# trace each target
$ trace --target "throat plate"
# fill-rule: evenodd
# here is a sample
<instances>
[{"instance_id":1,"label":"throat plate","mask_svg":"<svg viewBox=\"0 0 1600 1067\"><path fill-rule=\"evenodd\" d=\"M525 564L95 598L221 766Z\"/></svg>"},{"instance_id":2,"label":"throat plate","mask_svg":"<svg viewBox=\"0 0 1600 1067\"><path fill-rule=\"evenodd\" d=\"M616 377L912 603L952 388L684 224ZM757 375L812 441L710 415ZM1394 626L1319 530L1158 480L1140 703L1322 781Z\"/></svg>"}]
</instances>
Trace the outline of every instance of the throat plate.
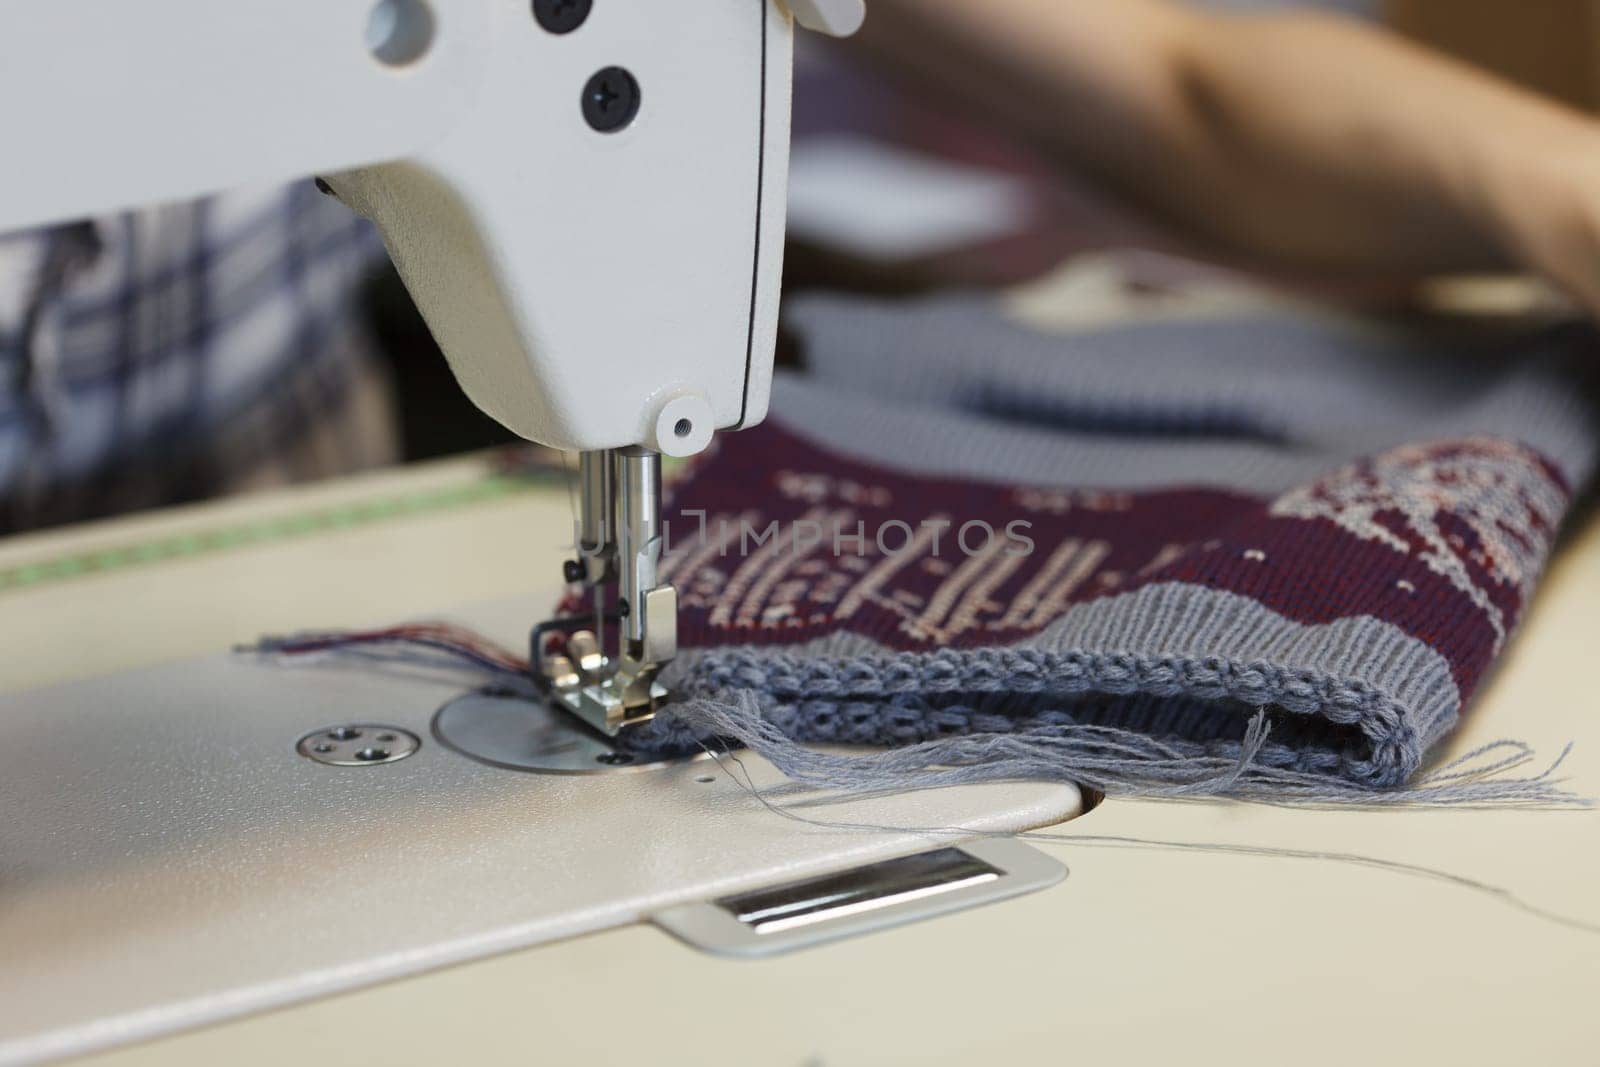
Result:
<instances>
[{"instance_id":1,"label":"throat plate","mask_svg":"<svg viewBox=\"0 0 1600 1067\"><path fill-rule=\"evenodd\" d=\"M573 713L532 697L495 690L481 690L455 698L437 711L432 724L432 733L442 743L468 757L494 767L551 774L591 774L643 770L665 766L674 761L643 762L577 721Z\"/></svg>"}]
</instances>

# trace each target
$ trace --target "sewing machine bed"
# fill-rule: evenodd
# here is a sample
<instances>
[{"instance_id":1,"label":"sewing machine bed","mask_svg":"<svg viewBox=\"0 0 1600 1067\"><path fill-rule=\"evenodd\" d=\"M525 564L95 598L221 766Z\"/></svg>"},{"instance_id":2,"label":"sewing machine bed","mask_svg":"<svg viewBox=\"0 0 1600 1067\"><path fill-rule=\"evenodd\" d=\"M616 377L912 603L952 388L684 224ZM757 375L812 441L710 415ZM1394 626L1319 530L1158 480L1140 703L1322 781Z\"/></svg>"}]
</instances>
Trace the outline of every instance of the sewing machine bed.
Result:
<instances>
[{"instance_id":1,"label":"sewing machine bed","mask_svg":"<svg viewBox=\"0 0 1600 1067\"><path fill-rule=\"evenodd\" d=\"M504 951L636 922L679 907L959 842L901 833L827 832L772 814L708 758L665 767L551 775L502 770L466 758L430 736L430 718L462 688L447 682L328 668L278 668L250 657L222 655L8 696L0 726L0 1064L81 1052ZM1078 812L1080 795L1070 786L1000 785L807 808L821 817L903 825L956 822L984 831L1053 824ZM415 754L391 763L326 765L296 751L299 738L339 724L359 724L388 753L410 733L422 741ZM769 767L749 757L741 760L767 789L782 781ZM618 974L618 999L637 992Z\"/></svg>"},{"instance_id":2,"label":"sewing machine bed","mask_svg":"<svg viewBox=\"0 0 1600 1067\"><path fill-rule=\"evenodd\" d=\"M1600 975L1595 886L1600 883L1600 811L1346 810L1108 800L1046 842L1029 842L1072 868L1065 885L985 907L756 962L723 960L637 922L496 954L536 939L534 893L577 893L571 848L593 849L625 893L590 886L589 908L543 930L592 929L654 903L629 894L651 870L672 869L710 807L716 852L695 886L727 885L728 853L770 870L838 848L882 855L923 845L817 831L759 811L731 782L697 783L707 765L601 782L533 780L452 758L424 730L435 704L454 690L362 681L357 675L275 671L215 655L234 642L308 626L364 626L435 615L450 605L494 601L496 608L451 613L512 644L543 609L572 524L565 483L507 479L492 459L473 458L10 539L0 556L0 757L46 793L0 784L0 1014L8 1039L55 1034L27 1047L69 1053L73 1024L97 1019L95 1067L272 1066L309 1058L352 1064L628 1061L697 1063L1237 1062L1242 1049L1336 1067L1378 1054L1385 1062L1584 1062L1600 1038L1590 999ZM1576 740L1564 771L1573 792L1600 797L1591 662L1600 600L1600 524L1585 520L1567 538L1500 673L1447 747L1446 759L1503 736L1521 738L1549 759ZM292 752L297 732L360 717L422 730L423 750L399 765L346 770L315 766ZM921 794L916 820L1040 811L1052 800L999 794ZM249 944L287 980L251 984L239 946L246 918L273 932ZM582 795L598 830L574 826L566 802ZM141 806L123 801L143 769L156 784ZM253 753L312 792L275 786ZM92 901L101 918L76 929L69 914ZM205 954L215 969L187 976L180 961ZM854 813L889 823L911 806ZM381 711L351 703L357 689L382 702ZM181 731L151 731L168 714ZM345 972L334 960L377 962Z\"/></svg>"}]
</instances>

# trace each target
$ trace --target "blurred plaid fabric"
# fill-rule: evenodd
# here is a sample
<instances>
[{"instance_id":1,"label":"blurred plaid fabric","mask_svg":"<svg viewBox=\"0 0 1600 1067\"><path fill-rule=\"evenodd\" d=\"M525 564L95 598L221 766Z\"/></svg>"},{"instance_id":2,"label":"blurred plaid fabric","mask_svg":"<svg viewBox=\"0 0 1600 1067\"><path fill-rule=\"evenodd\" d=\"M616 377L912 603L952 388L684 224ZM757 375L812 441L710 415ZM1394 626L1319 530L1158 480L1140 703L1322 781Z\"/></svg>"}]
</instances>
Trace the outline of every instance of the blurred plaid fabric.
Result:
<instances>
[{"instance_id":1,"label":"blurred plaid fabric","mask_svg":"<svg viewBox=\"0 0 1600 1067\"><path fill-rule=\"evenodd\" d=\"M256 483L316 476L386 461L393 453L383 424L382 381L363 319L359 288L382 261L382 245L373 228L307 181L0 236L0 533L132 509L180 502Z\"/></svg>"}]
</instances>

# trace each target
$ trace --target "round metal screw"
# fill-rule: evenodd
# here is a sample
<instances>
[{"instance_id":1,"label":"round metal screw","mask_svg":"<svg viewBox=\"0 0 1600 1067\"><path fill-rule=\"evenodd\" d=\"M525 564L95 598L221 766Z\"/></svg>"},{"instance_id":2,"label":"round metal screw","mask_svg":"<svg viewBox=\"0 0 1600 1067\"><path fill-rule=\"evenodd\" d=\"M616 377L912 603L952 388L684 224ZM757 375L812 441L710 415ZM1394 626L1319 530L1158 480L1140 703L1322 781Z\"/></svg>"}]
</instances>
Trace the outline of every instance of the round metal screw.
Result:
<instances>
[{"instance_id":1,"label":"round metal screw","mask_svg":"<svg viewBox=\"0 0 1600 1067\"><path fill-rule=\"evenodd\" d=\"M601 133L617 133L632 123L640 108L642 94L636 78L624 68L614 66L602 69L592 76L584 87L581 102L584 117L592 128Z\"/></svg>"},{"instance_id":2,"label":"round metal screw","mask_svg":"<svg viewBox=\"0 0 1600 1067\"><path fill-rule=\"evenodd\" d=\"M421 745L420 739L412 732L396 726L365 723L335 725L305 735L297 742L296 749L299 754L316 762L338 767L373 766L397 762L414 754Z\"/></svg>"},{"instance_id":3,"label":"round metal screw","mask_svg":"<svg viewBox=\"0 0 1600 1067\"><path fill-rule=\"evenodd\" d=\"M550 33L560 35L570 33L582 26L587 19L592 9L592 0L533 0L532 9L535 17L541 27Z\"/></svg>"}]
</instances>

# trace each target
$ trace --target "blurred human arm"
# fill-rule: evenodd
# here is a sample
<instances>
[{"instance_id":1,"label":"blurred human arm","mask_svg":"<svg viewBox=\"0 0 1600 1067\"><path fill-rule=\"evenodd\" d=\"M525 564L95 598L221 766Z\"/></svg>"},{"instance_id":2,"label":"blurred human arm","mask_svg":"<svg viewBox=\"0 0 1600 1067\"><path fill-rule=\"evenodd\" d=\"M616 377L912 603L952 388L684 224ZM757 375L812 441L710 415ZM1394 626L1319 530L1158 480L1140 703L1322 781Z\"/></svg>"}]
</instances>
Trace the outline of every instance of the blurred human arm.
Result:
<instances>
[{"instance_id":1,"label":"blurred human arm","mask_svg":"<svg viewBox=\"0 0 1600 1067\"><path fill-rule=\"evenodd\" d=\"M1309 13L1215 14L1155 0L873 0L861 46L929 91L972 105L1053 155L1085 169L1203 238L1258 258L1331 271L1449 271L1521 266L1540 271L1600 312L1600 125L1579 113L1358 22Z\"/></svg>"}]
</instances>

